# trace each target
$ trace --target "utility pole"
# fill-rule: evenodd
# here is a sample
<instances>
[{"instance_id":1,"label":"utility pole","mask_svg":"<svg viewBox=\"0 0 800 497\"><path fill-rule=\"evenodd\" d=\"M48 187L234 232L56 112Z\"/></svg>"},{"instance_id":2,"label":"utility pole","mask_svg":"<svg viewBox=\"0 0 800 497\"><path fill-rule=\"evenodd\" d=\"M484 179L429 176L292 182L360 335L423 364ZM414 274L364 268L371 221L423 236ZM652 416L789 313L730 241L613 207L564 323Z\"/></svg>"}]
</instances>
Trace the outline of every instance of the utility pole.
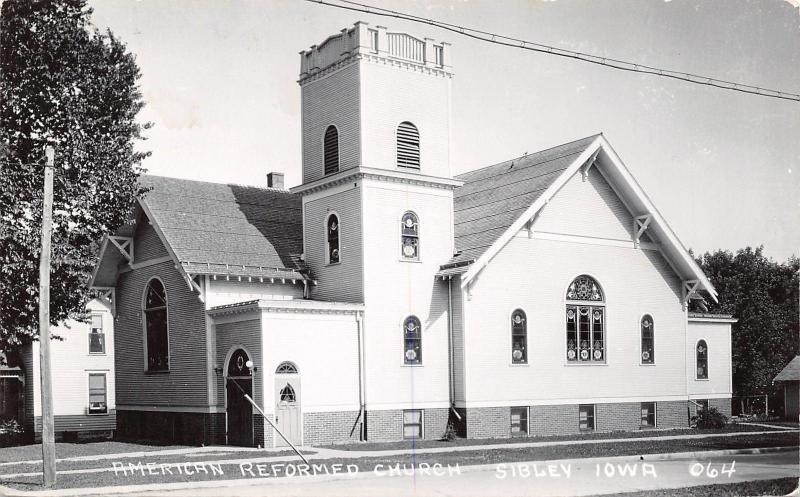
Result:
<instances>
[{"instance_id":1,"label":"utility pole","mask_svg":"<svg viewBox=\"0 0 800 497\"><path fill-rule=\"evenodd\" d=\"M50 271L53 195L53 182L54 148L49 145L45 149L47 161L44 171L44 183L43 214L41 238L40 273L39 319L40 365L42 418L42 434L43 478L45 487L52 487L56 481L56 473L53 406L50 360L49 310L50 304Z\"/></svg>"}]
</instances>

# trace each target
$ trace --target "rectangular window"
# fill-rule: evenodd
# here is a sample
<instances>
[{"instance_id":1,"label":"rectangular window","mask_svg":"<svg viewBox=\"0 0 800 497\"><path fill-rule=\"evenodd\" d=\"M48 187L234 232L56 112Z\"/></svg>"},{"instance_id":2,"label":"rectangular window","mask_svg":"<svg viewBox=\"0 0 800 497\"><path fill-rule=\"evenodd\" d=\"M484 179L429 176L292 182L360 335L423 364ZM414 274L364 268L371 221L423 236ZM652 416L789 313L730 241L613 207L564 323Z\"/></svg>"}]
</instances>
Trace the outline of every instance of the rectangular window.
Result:
<instances>
[{"instance_id":1,"label":"rectangular window","mask_svg":"<svg viewBox=\"0 0 800 497\"><path fill-rule=\"evenodd\" d=\"M443 65L443 46L434 46L435 60L435 64L440 67L444 66Z\"/></svg>"},{"instance_id":2,"label":"rectangular window","mask_svg":"<svg viewBox=\"0 0 800 497\"><path fill-rule=\"evenodd\" d=\"M423 435L423 414L422 410L403 410L403 439L421 439Z\"/></svg>"},{"instance_id":3,"label":"rectangular window","mask_svg":"<svg viewBox=\"0 0 800 497\"><path fill-rule=\"evenodd\" d=\"M585 431L595 431L595 405L579 405L579 426L580 430Z\"/></svg>"},{"instance_id":4,"label":"rectangular window","mask_svg":"<svg viewBox=\"0 0 800 497\"><path fill-rule=\"evenodd\" d=\"M528 436L528 407L512 407L510 416L511 420L510 430L511 436Z\"/></svg>"},{"instance_id":5,"label":"rectangular window","mask_svg":"<svg viewBox=\"0 0 800 497\"><path fill-rule=\"evenodd\" d=\"M105 353L105 344L103 326L103 316L99 314L92 314L91 319L91 324L89 338L89 352L93 354L101 354Z\"/></svg>"},{"instance_id":6,"label":"rectangular window","mask_svg":"<svg viewBox=\"0 0 800 497\"><path fill-rule=\"evenodd\" d=\"M697 404L696 409L698 411L708 410L709 408L709 403L708 399L703 399L701 400L696 400Z\"/></svg>"},{"instance_id":7,"label":"rectangular window","mask_svg":"<svg viewBox=\"0 0 800 497\"><path fill-rule=\"evenodd\" d=\"M107 413L107 406L106 375L101 373L102 374L89 374L89 414L103 414Z\"/></svg>"},{"instance_id":8,"label":"rectangular window","mask_svg":"<svg viewBox=\"0 0 800 497\"><path fill-rule=\"evenodd\" d=\"M641 404L641 428L652 428L656 426L656 403L652 402L645 402Z\"/></svg>"},{"instance_id":9,"label":"rectangular window","mask_svg":"<svg viewBox=\"0 0 800 497\"><path fill-rule=\"evenodd\" d=\"M567 341L567 359L571 362L605 362L604 347L604 307L596 306L578 306L568 305L566 317Z\"/></svg>"}]
</instances>

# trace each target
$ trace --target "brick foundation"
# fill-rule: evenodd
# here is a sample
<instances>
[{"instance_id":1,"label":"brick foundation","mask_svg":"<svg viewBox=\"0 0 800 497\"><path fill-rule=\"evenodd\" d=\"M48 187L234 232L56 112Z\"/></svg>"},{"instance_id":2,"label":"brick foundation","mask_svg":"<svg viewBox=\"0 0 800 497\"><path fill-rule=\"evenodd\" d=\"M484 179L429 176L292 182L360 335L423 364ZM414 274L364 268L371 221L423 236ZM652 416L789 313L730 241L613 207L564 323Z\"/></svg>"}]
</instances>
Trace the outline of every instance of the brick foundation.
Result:
<instances>
[{"instance_id":1,"label":"brick foundation","mask_svg":"<svg viewBox=\"0 0 800 497\"><path fill-rule=\"evenodd\" d=\"M579 422L579 406L575 404L543 405L529 406L528 428L530 437L565 435L580 433ZM511 407L466 408L466 434L468 438L509 438ZM615 403L595 404L595 432L636 431L641 430L641 402L629 402L627 403ZM656 428L688 428L687 405L685 401L656 402Z\"/></svg>"},{"instance_id":2,"label":"brick foundation","mask_svg":"<svg viewBox=\"0 0 800 497\"><path fill-rule=\"evenodd\" d=\"M303 413L303 445L320 445L336 443L356 442L360 440L362 421L359 417L359 411L342 411L344 412Z\"/></svg>"},{"instance_id":3,"label":"brick foundation","mask_svg":"<svg viewBox=\"0 0 800 497\"><path fill-rule=\"evenodd\" d=\"M123 440L140 440L174 444L199 445L225 444L225 413L217 413L156 412L119 410L117 414L117 425L116 438Z\"/></svg>"},{"instance_id":4,"label":"brick foundation","mask_svg":"<svg viewBox=\"0 0 800 497\"><path fill-rule=\"evenodd\" d=\"M378 410L367 412L367 441L397 441L403 439L403 410ZM441 439L445 433L449 417L449 408L444 408L423 409L423 433L424 439L433 440Z\"/></svg>"}]
</instances>

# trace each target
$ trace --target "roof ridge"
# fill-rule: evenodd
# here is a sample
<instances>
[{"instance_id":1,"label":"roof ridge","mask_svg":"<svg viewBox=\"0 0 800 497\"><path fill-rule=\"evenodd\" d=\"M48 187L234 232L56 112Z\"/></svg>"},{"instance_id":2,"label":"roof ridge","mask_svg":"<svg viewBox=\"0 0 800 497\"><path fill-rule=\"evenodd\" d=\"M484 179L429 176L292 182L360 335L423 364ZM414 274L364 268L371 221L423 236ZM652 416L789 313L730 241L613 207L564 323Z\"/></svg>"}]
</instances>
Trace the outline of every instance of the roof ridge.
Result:
<instances>
[{"instance_id":1,"label":"roof ridge","mask_svg":"<svg viewBox=\"0 0 800 497\"><path fill-rule=\"evenodd\" d=\"M466 171L455 176L457 178L467 174L473 173L506 163L512 161L530 156L536 154L549 151L560 147L570 145L591 138L595 138L604 134L601 132L593 135L589 135L584 137L536 151L532 153L519 156L500 161L495 163L467 171Z\"/></svg>"},{"instance_id":2,"label":"roof ridge","mask_svg":"<svg viewBox=\"0 0 800 497\"><path fill-rule=\"evenodd\" d=\"M251 184L237 183L222 182L203 180L167 176L151 174L141 174L140 177L174 180L187 182L208 184L212 185L233 186L248 188L251 188L264 191L270 191L280 193L285 193L295 195L287 189L281 189L272 187L255 185Z\"/></svg>"}]
</instances>

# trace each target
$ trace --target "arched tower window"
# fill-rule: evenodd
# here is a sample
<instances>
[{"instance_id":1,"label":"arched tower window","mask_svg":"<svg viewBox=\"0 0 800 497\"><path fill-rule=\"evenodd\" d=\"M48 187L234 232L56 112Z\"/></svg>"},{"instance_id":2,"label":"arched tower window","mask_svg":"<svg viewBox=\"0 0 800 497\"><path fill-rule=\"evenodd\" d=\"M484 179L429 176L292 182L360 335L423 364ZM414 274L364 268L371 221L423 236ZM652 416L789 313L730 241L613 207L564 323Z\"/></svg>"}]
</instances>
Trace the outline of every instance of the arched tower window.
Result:
<instances>
[{"instance_id":1,"label":"arched tower window","mask_svg":"<svg viewBox=\"0 0 800 497\"><path fill-rule=\"evenodd\" d=\"M696 349L696 371L697 369L696 378L699 379L708 379L708 348L705 340L701 340L697 342Z\"/></svg>"},{"instance_id":2,"label":"arched tower window","mask_svg":"<svg viewBox=\"0 0 800 497\"><path fill-rule=\"evenodd\" d=\"M642 364L654 364L654 320L649 314L643 316L640 323L641 333L641 360Z\"/></svg>"},{"instance_id":3,"label":"arched tower window","mask_svg":"<svg viewBox=\"0 0 800 497\"><path fill-rule=\"evenodd\" d=\"M162 282L157 278L152 278L146 285L143 307L144 322L146 337L146 358L148 371L165 371L169 369L169 342L167 296Z\"/></svg>"},{"instance_id":4,"label":"arched tower window","mask_svg":"<svg viewBox=\"0 0 800 497\"><path fill-rule=\"evenodd\" d=\"M418 218L415 213L408 211L402 216L401 223L401 255L403 259L412 260L419 260L419 223Z\"/></svg>"},{"instance_id":5,"label":"arched tower window","mask_svg":"<svg viewBox=\"0 0 800 497\"><path fill-rule=\"evenodd\" d=\"M335 214L330 214L327 219L326 226L326 239L327 251L326 256L328 264L336 264L340 262L340 226L338 216Z\"/></svg>"},{"instance_id":6,"label":"arched tower window","mask_svg":"<svg viewBox=\"0 0 800 497\"><path fill-rule=\"evenodd\" d=\"M327 175L335 173L339 171L339 148L338 131L336 127L331 124L325 131L323 147L324 149L324 174Z\"/></svg>"},{"instance_id":7,"label":"arched tower window","mask_svg":"<svg viewBox=\"0 0 800 497\"><path fill-rule=\"evenodd\" d=\"M527 363L527 321L525 312L520 309L516 309L511 316L511 320L512 364L522 364Z\"/></svg>"},{"instance_id":8,"label":"arched tower window","mask_svg":"<svg viewBox=\"0 0 800 497\"><path fill-rule=\"evenodd\" d=\"M417 127L411 122L406 121L399 124L397 131L397 166L406 168L420 169L420 137Z\"/></svg>"},{"instance_id":9,"label":"arched tower window","mask_svg":"<svg viewBox=\"0 0 800 497\"><path fill-rule=\"evenodd\" d=\"M421 354L421 325L419 319L415 316L410 316L405 319L403 324L404 344L404 364L421 364L422 355Z\"/></svg>"},{"instance_id":10,"label":"arched tower window","mask_svg":"<svg viewBox=\"0 0 800 497\"><path fill-rule=\"evenodd\" d=\"M567 358L569 362L583 363L598 362L605 362L604 294L600 286L592 277L585 275L581 275L574 279L568 288L566 295L566 326Z\"/></svg>"}]
</instances>

